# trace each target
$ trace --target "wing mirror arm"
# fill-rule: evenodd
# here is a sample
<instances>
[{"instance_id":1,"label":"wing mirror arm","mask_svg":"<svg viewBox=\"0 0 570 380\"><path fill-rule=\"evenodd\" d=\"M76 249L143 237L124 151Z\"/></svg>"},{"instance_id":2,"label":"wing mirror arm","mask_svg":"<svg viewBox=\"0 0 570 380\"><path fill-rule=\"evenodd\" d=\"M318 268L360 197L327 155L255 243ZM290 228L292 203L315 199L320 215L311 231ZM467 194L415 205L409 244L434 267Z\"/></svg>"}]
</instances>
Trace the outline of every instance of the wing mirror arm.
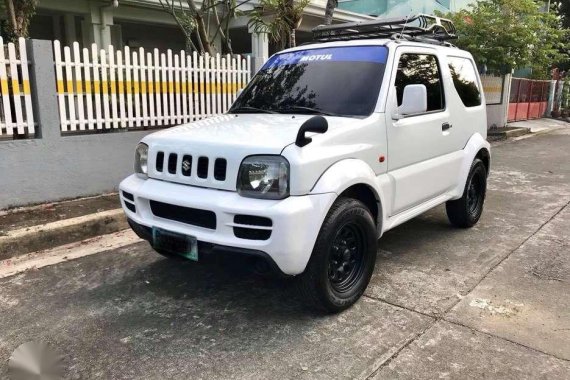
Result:
<instances>
[{"instance_id":1,"label":"wing mirror arm","mask_svg":"<svg viewBox=\"0 0 570 380\"><path fill-rule=\"evenodd\" d=\"M312 141L311 137L306 137L305 134L307 132L322 133L326 133L328 129L328 124L327 120L322 116L318 115L309 119L302 124L299 129L296 139L295 144L300 147L304 147Z\"/></svg>"}]
</instances>

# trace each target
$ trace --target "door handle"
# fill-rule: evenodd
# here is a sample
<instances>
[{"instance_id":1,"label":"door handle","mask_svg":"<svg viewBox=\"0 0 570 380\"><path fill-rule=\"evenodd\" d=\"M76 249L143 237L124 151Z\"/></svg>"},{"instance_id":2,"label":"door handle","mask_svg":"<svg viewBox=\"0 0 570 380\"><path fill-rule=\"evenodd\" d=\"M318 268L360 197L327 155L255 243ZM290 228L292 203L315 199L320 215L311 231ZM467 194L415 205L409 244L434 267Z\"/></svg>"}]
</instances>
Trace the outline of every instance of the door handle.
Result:
<instances>
[{"instance_id":1,"label":"door handle","mask_svg":"<svg viewBox=\"0 0 570 380\"><path fill-rule=\"evenodd\" d=\"M451 127L452 129L452 124L451 124L447 122L446 122L442 124L442 131L446 131L450 129Z\"/></svg>"}]
</instances>

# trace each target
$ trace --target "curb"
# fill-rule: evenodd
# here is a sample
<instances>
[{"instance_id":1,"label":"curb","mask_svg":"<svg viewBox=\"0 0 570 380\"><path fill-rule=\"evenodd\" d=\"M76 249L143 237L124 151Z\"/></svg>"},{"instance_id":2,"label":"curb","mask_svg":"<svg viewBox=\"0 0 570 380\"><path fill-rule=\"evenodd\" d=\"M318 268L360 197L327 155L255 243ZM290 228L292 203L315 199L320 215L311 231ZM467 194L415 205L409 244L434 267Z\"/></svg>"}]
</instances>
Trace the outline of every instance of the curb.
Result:
<instances>
[{"instance_id":1,"label":"curb","mask_svg":"<svg viewBox=\"0 0 570 380\"><path fill-rule=\"evenodd\" d=\"M51 248L87 239L96 236L113 233L128 228L128 224L126 218L122 209L115 209L49 223L37 226L28 227L11 231L0 237L0 260L3 260L37 251Z\"/></svg>"},{"instance_id":2,"label":"curb","mask_svg":"<svg viewBox=\"0 0 570 380\"><path fill-rule=\"evenodd\" d=\"M504 130L499 129L493 130L489 130L487 133L488 137L491 137L495 139L506 139L518 137L531 133L531 129L526 127L518 127L514 128L512 127L508 129L503 127Z\"/></svg>"}]
</instances>

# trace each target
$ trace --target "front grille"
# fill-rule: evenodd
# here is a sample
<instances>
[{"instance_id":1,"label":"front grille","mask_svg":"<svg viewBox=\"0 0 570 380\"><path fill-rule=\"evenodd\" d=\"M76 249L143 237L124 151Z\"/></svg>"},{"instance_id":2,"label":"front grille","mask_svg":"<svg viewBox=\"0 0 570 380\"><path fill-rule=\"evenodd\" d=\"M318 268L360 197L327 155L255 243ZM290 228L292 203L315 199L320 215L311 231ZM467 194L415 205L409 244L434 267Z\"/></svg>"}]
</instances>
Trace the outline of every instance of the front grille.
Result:
<instances>
[{"instance_id":1,"label":"front grille","mask_svg":"<svg viewBox=\"0 0 570 380\"><path fill-rule=\"evenodd\" d=\"M208 179L210 166L210 158L205 156L193 156L189 154L166 153L160 150L156 155L155 163L156 174L160 176L165 171L174 175L180 175L181 179L185 178L187 182L194 183L187 177L196 177L202 179ZM227 177L228 165L227 160L223 158L216 158L213 162L213 178L209 179L221 182L226 181ZM192 172L195 165L195 173ZM183 158L179 161L179 156Z\"/></svg>"},{"instance_id":2,"label":"front grille","mask_svg":"<svg viewBox=\"0 0 570 380\"><path fill-rule=\"evenodd\" d=\"M234 218L234 223L238 224L256 226L271 227L272 225L272 220L268 218L264 217L255 216L249 215L235 215Z\"/></svg>"},{"instance_id":3,"label":"front grille","mask_svg":"<svg viewBox=\"0 0 570 380\"><path fill-rule=\"evenodd\" d=\"M224 181L226 178L226 174L227 162L226 160L221 158L217 158L215 161L214 168L214 178L219 181Z\"/></svg>"},{"instance_id":4,"label":"front grille","mask_svg":"<svg viewBox=\"0 0 570 380\"><path fill-rule=\"evenodd\" d=\"M173 153L172 152L169 156L168 163L168 172L171 174L176 174L177 156L177 154Z\"/></svg>"},{"instance_id":5,"label":"front grille","mask_svg":"<svg viewBox=\"0 0 570 380\"><path fill-rule=\"evenodd\" d=\"M183 158L182 162L182 166L181 171L183 176L191 176L192 166L192 156L188 155L184 155Z\"/></svg>"},{"instance_id":6,"label":"front grille","mask_svg":"<svg viewBox=\"0 0 570 380\"><path fill-rule=\"evenodd\" d=\"M203 179L207 178L208 173L209 159L206 157L199 157L198 161L197 174L199 178L203 178Z\"/></svg>"},{"instance_id":7,"label":"front grille","mask_svg":"<svg viewBox=\"0 0 570 380\"><path fill-rule=\"evenodd\" d=\"M242 226L233 226L234 235L239 238L251 240L266 240L270 238L272 231L271 229L267 229L267 227L272 227L272 220L268 218L264 217L248 215L234 215L234 224L238 224ZM255 228L260 227L262 228Z\"/></svg>"},{"instance_id":8,"label":"front grille","mask_svg":"<svg viewBox=\"0 0 570 380\"><path fill-rule=\"evenodd\" d=\"M122 190L122 195L124 199L124 203L126 208L130 210L131 212L136 213L136 208L134 204L134 198L133 194L123 191Z\"/></svg>"},{"instance_id":9,"label":"front grille","mask_svg":"<svg viewBox=\"0 0 570 380\"><path fill-rule=\"evenodd\" d=\"M216 229L216 217L215 213L211 211L192 208L179 206L156 201L150 200L150 206L151 210L154 215L162 218L176 221L187 224L210 229Z\"/></svg>"},{"instance_id":10,"label":"front grille","mask_svg":"<svg viewBox=\"0 0 570 380\"><path fill-rule=\"evenodd\" d=\"M131 212L136 213L136 208L134 204L128 202L124 202L125 205Z\"/></svg>"},{"instance_id":11,"label":"front grille","mask_svg":"<svg viewBox=\"0 0 570 380\"><path fill-rule=\"evenodd\" d=\"M162 172L163 171L164 159L164 152L159 152L157 153L156 164L156 169L158 172Z\"/></svg>"},{"instance_id":12,"label":"front grille","mask_svg":"<svg viewBox=\"0 0 570 380\"><path fill-rule=\"evenodd\" d=\"M249 228L237 227L233 227L234 235L239 238L251 240L268 240L271 235L272 230L261 230Z\"/></svg>"}]
</instances>

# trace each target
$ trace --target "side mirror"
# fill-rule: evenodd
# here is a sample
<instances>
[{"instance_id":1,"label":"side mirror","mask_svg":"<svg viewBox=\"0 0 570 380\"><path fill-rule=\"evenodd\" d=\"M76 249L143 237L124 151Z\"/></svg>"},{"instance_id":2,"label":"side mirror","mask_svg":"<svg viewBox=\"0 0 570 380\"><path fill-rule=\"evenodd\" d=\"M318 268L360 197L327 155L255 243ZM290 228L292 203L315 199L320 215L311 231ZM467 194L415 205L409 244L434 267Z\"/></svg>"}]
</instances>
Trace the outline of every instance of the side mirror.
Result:
<instances>
[{"instance_id":1,"label":"side mirror","mask_svg":"<svg viewBox=\"0 0 570 380\"><path fill-rule=\"evenodd\" d=\"M403 94L402 104L398 109L398 114L403 115L410 115L424 113L427 111L427 90L425 85L421 84L414 84L405 86Z\"/></svg>"},{"instance_id":2,"label":"side mirror","mask_svg":"<svg viewBox=\"0 0 570 380\"><path fill-rule=\"evenodd\" d=\"M305 132L323 133L327 132L328 128L328 123L326 119L322 116L314 116L303 123L299 129L296 139L295 144L300 147L303 147L311 142L313 140L309 137L305 137Z\"/></svg>"}]
</instances>

